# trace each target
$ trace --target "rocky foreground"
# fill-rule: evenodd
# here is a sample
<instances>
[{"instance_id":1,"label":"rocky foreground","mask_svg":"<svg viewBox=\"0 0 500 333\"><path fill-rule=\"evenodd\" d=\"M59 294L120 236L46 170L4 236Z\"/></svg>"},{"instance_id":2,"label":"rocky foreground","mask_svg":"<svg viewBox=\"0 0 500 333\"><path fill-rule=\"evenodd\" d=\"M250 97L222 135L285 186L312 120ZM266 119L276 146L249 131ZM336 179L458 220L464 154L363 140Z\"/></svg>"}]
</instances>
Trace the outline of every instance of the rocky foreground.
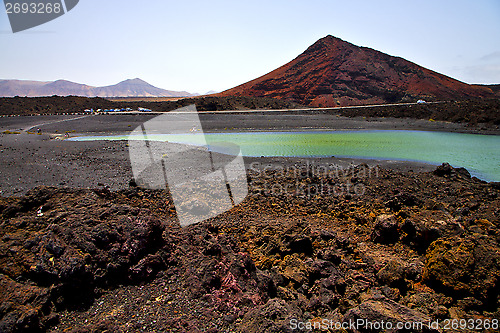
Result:
<instances>
[{"instance_id":1,"label":"rocky foreground","mask_svg":"<svg viewBox=\"0 0 500 333\"><path fill-rule=\"evenodd\" d=\"M360 165L345 172L326 174L298 166L299 173L290 174L281 170L249 173L250 193L243 203L216 218L183 229L178 225L172 200L167 192L146 190L136 187L114 192L105 189L87 190L47 187L37 187L21 197L0 198L0 332L43 331L92 332L284 332L305 331L317 325L334 332L344 324L364 320L365 326L344 326L345 331L380 331L437 332L449 328L453 331L497 331L499 322L500 254L500 187L498 183L487 183L471 177L465 169L454 169L445 164L428 173L399 172ZM414 326L396 328L397 323Z\"/></svg>"}]
</instances>

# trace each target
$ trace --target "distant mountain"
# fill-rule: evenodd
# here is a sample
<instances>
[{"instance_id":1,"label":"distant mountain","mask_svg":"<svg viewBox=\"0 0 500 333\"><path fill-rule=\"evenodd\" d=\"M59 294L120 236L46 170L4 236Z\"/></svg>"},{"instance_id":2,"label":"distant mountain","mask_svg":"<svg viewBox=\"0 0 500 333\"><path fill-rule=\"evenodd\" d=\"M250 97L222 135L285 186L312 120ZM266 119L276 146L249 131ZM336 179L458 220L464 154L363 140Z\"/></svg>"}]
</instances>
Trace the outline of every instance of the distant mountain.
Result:
<instances>
[{"instance_id":1,"label":"distant mountain","mask_svg":"<svg viewBox=\"0 0 500 333\"><path fill-rule=\"evenodd\" d=\"M488 87L467 84L425 68L399 57L395 57L366 47L360 47L329 35L319 40L292 61L265 75L231 89L221 92L218 96L252 96L285 99L305 105L316 106L336 106L402 102L406 101L462 99L494 96L493 91Z\"/></svg>"},{"instance_id":2,"label":"distant mountain","mask_svg":"<svg viewBox=\"0 0 500 333\"><path fill-rule=\"evenodd\" d=\"M82 84L75 83L70 81L62 80L58 80L53 82L50 82L40 87L36 90L31 92L35 94L34 96L50 96L54 95L65 96L71 95L76 96L95 97L96 91L98 88ZM1 88L1 82L0 85Z\"/></svg>"},{"instance_id":3,"label":"distant mountain","mask_svg":"<svg viewBox=\"0 0 500 333\"><path fill-rule=\"evenodd\" d=\"M192 93L193 98L195 96L206 96L216 94L220 92L217 91L211 90L205 93Z\"/></svg>"},{"instance_id":4,"label":"distant mountain","mask_svg":"<svg viewBox=\"0 0 500 333\"><path fill-rule=\"evenodd\" d=\"M108 86L97 88L96 96L101 97L172 97L191 96L191 94L187 92L183 91L171 91L158 88L138 78L134 79L129 79L121 82L115 85Z\"/></svg>"},{"instance_id":5,"label":"distant mountain","mask_svg":"<svg viewBox=\"0 0 500 333\"><path fill-rule=\"evenodd\" d=\"M134 79L128 79L117 84L108 86L99 87L95 87L64 80L59 80L51 82L16 80L0 80L0 96L4 97L25 96L29 97L48 96L56 95L61 96L67 96L71 95L75 96L92 97L174 97L193 96L189 93L184 91L171 91L158 88L138 78Z\"/></svg>"},{"instance_id":6,"label":"distant mountain","mask_svg":"<svg viewBox=\"0 0 500 333\"><path fill-rule=\"evenodd\" d=\"M37 81L19 80L0 80L0 96L7 97L13 97L17 95L20 95L19 92L23 92L22 96L33 96L34 92L50 82Z\"/></svg>"}]
</instances>

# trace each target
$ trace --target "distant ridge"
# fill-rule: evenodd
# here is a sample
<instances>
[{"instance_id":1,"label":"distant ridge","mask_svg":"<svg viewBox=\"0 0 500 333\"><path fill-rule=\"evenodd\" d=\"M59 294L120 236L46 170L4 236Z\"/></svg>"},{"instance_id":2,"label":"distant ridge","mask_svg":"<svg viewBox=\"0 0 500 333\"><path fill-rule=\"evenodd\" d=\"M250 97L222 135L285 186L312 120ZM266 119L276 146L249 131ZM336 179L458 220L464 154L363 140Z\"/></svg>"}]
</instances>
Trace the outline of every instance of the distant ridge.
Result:
<instances>
[{"instance_id":1,"label":"distant ridge","mask_svg":"<svg viewBox=\"0 0 500 333\"><path fill-rule=\"evenodd\" d=\"M329 107L334 106L357 105L414 101L418 99L431 100L446 100L490 97L494 97L493 87L467 84L425 68L399 57L395 57L366 47L360 47L329 35L316 42L294 60L263 76L218 94L220 96L243 96L270 97L288 100L305 105Z\"/></svg>"},{"instance_id":2,"label":"distant ridge","mask_svg":"<svg viewBox=\"0 0 500 333\"><path fill-rule=\"evenodd\" d=\"M482 88L487 88L491 89L496 96L499 97L500 97L500 84L476 84L473 86L484 87Z\"/></svg>"},{"instance_id":3,"label":"distant ridge","mask_svg":"<svg viewBox=\"0 0 500 333\"><path fill-rule=\"evenodd\" d=\"M19 80L0 80L0 97L7 97L22 96L33 97L50 96L54 95L63 96L102 97L188 97L193 95L185 91L172 91L159 88L152 85L138 78L125 80L114 85L100 87L96 87L64 80L59 80L50 82Z\"/></svg>"}]
</instances>

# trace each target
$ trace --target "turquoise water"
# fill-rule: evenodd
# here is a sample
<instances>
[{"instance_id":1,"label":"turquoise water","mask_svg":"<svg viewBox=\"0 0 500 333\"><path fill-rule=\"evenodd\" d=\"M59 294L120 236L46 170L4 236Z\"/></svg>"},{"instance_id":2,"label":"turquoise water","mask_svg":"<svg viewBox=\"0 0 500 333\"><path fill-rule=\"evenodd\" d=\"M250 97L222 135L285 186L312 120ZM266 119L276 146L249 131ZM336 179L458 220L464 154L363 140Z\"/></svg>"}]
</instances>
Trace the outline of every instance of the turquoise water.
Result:
<instances>
[{"instance_id":1,"label":"turquoise water","mask_svg":"<svg viewBox=\"0 0 500 333\"><path fill-rule=\"evenodd\" d=\"M239 145L244 156L299 156L318 157L325 156L348 157L356 157L376 159L391 159L428 162L434 164L449 163L455 167L465 167L475 176L490 181L500 181L500 136L436 132L395 130L379 130L377 131L327 131L305 132L255 132L233 133L206 133L204 138L200 133L184 134L156 135L148 135L148 140L154 140L193 144L201 144L219 142L229 142ZM128 140L130 136L96 136L71 138L78 141L97 140Z\"/></svg>"}]
</instances>

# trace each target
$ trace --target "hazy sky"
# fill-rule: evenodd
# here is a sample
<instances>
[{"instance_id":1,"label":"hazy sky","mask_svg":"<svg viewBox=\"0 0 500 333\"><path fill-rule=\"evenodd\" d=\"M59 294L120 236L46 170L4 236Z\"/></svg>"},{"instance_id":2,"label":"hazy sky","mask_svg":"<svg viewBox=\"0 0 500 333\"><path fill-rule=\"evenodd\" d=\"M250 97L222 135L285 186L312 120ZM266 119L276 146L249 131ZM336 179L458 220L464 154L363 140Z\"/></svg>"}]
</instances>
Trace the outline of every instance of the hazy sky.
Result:
<instances>
[{"instance_id":1,"label":"hazy sky","mask_svg":"<svg viewBox=\"0 0 500 333\"><path fill-rule=\"evenodd\" d=\"M330 34L357 45L370 47L389 54L399 56L423 66L468 83L500 83L500 0L377 0L373 0L243 1L190 1L146 0L142 1L108 0L80 0L79 4L67 14L41 26L13 34L4 8L0 9L0 79L25 79L49 81L63 79L97 86L114 84L125 79L138 77L154 85L165 89L204 93L210 90L222 91L260 76L292 60L318 39Z\"/></svg>"}]
</instances>

